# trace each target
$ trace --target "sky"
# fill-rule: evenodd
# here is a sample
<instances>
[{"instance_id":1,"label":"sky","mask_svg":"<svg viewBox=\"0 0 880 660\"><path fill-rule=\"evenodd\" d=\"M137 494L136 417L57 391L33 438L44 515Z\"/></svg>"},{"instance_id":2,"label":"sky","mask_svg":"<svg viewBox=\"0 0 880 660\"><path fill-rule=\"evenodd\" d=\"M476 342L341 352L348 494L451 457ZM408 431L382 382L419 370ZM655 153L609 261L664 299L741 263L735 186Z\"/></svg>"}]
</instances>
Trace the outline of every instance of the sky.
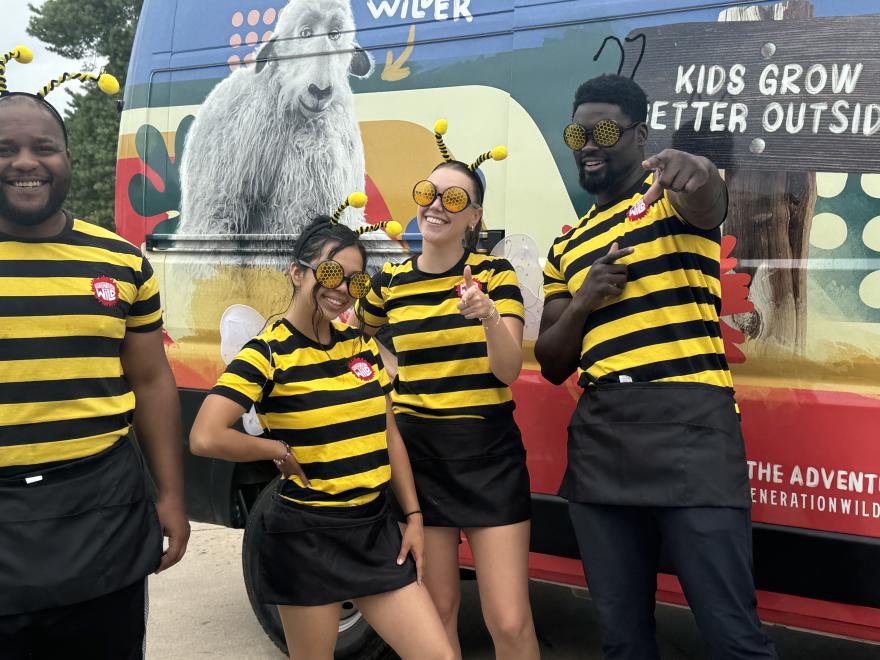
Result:
<instances>
[{"instance_id":1,"label":"sky","mask_svg":"<svg viewBox=\"0 0 880 660\"><path fill-rule=\"evenodd\" d=\"M25 45L32 50L34 57L30 64L24 65L13 60L6 64L7 87L11 91L20 91L35 92L49 81L66 71L75 71L81 68L81 62L68 59L47 50L44 44L28 34L26 30L31 14L27 4L42 5L45 0L0 0L3 7L3 19L0 28L0 53L5 53L20 45ZM78 81L70 81L46 98L63 114L69 103L69 95L65 90L80 91L82 84Z\"/></svg>"}]
</instances>

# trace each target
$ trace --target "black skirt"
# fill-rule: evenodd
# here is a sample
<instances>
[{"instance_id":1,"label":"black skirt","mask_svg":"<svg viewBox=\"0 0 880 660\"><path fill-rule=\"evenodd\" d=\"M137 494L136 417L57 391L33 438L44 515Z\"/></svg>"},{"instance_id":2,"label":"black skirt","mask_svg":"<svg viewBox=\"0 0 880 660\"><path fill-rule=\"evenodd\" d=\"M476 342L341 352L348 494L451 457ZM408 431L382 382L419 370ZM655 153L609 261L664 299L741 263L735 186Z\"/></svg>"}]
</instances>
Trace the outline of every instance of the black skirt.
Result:
<instances>
[{"instance_id":1,"label":"black skirt","mask_svg":"<svg viewBox=\"0 0 880 660\"><path fill-rule=\"evenodd\" d=\"M401 566L396 563L401 545L401 534L396 520L390 515L384 493L368 504L352 507L318 507L301 505L282 498L276 492L272 502L253 526L259 536L255 540L259 558L256 583L257 594L262 602L275 605L317 606L393 591L404 587L416 581L415 565L411 554Z\"/></svg>"},{"instance_id":2,"label":"black skirt","mask_svg":"<svg viewBox=\"0 0 880 660\"><path fill-rule=\"evenodd\" d=\"M568 463L559 494L570 501L598 504L636 506L715 506L748 508L751 504L744 444L732 390L698 383L648 382L589 385L579 400L568 432Z\"/></svg>"},{"instance_id":3,"label":"black skirt","mask_svg":"<svg viewBox=\"0 0 880 660\"><path fill-rule=\"evenodd\" d=\"M466 419L444 420L421 418L408 415L396 415L396 421L407 448L425 526L456 527L458 528L503 526L531 519L530 482L521 435L512 415L499 420L478 420Z\"/></svg>"}]
</instances>

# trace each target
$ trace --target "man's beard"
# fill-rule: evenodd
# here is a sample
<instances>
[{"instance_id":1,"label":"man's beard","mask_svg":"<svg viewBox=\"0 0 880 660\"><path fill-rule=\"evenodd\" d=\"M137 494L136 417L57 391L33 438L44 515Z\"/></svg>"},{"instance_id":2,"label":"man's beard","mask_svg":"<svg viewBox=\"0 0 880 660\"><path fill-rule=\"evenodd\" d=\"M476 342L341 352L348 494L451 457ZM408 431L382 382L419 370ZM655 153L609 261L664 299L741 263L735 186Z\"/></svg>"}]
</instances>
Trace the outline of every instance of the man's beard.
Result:
<instances>
[{"instance_id":1,"label":"man's beard","mask_svg":"<svg viewBox=\"0 0 880 660\"><path fill-rule=\"evenodd\" d=\"M63 205L69 190L69 182L63 182L53 181L50 185L50 194L46 203L41 208L24 210L12 204L0 186L0 216L13 223L25 227L35 227L52 217Z\"/></svg>"},{"instance_id":2,"label":"man's beard","mask_svg":"<svg viewBox=\"0 0 880 660\"><path fill-rule=\"evenodd\" d=\"M608 168L607 163L601 172L595 173L585 172L581 167L579 171L579 183L587 192L594 195L613 189L618 184L618 176Z\"/></svg>"}]
</instances>

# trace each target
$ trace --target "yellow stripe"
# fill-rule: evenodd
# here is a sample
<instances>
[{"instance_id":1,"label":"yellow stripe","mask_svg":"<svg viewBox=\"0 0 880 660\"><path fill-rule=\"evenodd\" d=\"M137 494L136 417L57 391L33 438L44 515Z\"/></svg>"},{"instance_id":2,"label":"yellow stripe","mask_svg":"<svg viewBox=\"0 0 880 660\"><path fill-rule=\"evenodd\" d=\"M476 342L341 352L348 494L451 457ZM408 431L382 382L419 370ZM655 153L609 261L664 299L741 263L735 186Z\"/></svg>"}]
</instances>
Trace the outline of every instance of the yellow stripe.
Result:
<instances>
[{"instance_id":1,"label":"yellow stripe","mask_svg":"<svg viewBox=\"0 0 880 660\"><path fill-rule=\"evenodd\" d=\"M342 502L330 501L309 501L299 500L283 495L281 497L290 501L307 506L322 507L348 507L366 504L373 501L382 494L379 492L374 492Z\"/></svg>"},{"instance_id":2,"label":"yellow stripe","mask_svg":"<svg viewBox=\"0 0 880 660\"><path fill-rule=\"evenodd\" d=\"M11 241L0 242L0 261L69 261L100 262L140 270L141 258L135 255L126 254L92 246L72 246L63 244L43 243L30 243L24 244Z\"/></svg>"},{"instance_id":3,"label":"yellow stripe","mask_svg":"<svg viewBox=\"0 0 880 660\"><path fill-rule=\"evenodd\" d=\"M91 284L93 278L57 277L2 277L0 281L0 297L29 297L52 296L81 296L94 294ZM137 289L132 283L117 281L120 299L127 302L133 302L137 296Z\"/></svg>"},{"instance_id":4,"label":"yellow stripe","mask_svg":"<svg viewBox=\"0 0 880 660\"><path fill-rule=\"evenodd\" d=\"M483 419L483 417L479 415L437 415L425 414L407 409L401 406L396 406L394 409L395 413L405 413L405 414L423 419L442 419L446 420L453 419Z\"/></svg>"},{"instance_id":5,"label":"yellow stripe","mask_svg":"<svg viewBox=\"0 0 880 660\"><path fill-rule=\"evenodd\" d=\"M119 235L111 231L100 226L81 219L74 219L73 230L77 232L104 239L114 240L118 242L121 246L132 247L134 245Z\"/></svg>"},{"instance_id":6,"label":"yellow stripe","mask_svg":"<svg viewBox=\"0 0 880 660\"><path fill-rule=\"evenodd\" d=\"M487 357L472 358L406 366L400 365L399 370L401 381L410 382L421 380L490 373L489 361Z\"/></svg>"},{"instance_id":7,"label":"yellow stripe","mask_svg":"<svg viewBox=\"0 0 880 660\"><path fill-rule=\"evenodd\" d=\"M272 397L281 396L292 396L319 391L346 391L354 389L370 381L363 381L347 370L346 372L335 377L317 378L308 380L304 379L286 383L276 383L271 395Z\"/></svg>"},{"instance_id":8,"label":"yellow stripe","mask_svg":"<svg viewBox=\"0 0 880 660\"><path fill-rule=\"evenodd\" d=\"M100 435L76 439L0 447L0 467L28 465L36 465L51 462L81 458L99 453L112 445L128 432L128 426L124 428Z\"/></svg>"},{"instance_id":9,"label":"yellow stripe","mask_svg":"<svg viewBox=\"0 0 880 660\"><path fill-rule=\"evenodd\" d=\"M585 335L582 346L584 352L606 341L618 338L637 331L665 326L674 323L680 323L697 320L712 321L717 320L714 306L704 304L686 303L681 305L650 309L645 311L626 316L616 320L607 322L591 330Z\"/></svg>"},{"instance_id":10,"label":"yellow stripe","mask_svg":"<svg viewBox=\"0 0 880 660\"><path fill-rule=\"evenodd\" d=\"M401 351L443 347L469 343L485 342L485 334L482 328L478 326L470 326L462 328L457 328L438 332L433 330L425 332L412 333L395 337L394 342L396 350Z\"/></svg>"},{"instance_id":11,"label":"yellow stripe","mask_svg":"<svg viewBox=\"0 0 880 660\"><path fill-rule=\"evenodd\" d=\"M122 375L122 366L118 357L80 357L78 358L51 358L41 359L0 361L0 383L21 383L47 381L66 380L78 378L114 378ZM6 422L1 416L0 423Z\"/></svg>"},{"instance_id":12,"label":"yellow stripe","mask_svg":"<svg viewBox=\"0 0 880 660\"><path fill-rule=\"evenodd\" d=\"M440 410L450 410L478 405L486 406L508 402L512 399L511 390L506 387L501 388L495 388L468 390L445 393L433 393L429 395L392 395L395 405L405 406L409 405Z\"/></svg>"},{"instance_id":13,"label":"yellow stripe","mask_svg":"<svg viewBox=\"0 0 880 660\"><path fill-rule=\"evenodd\" d=\"M387 448L386 436L384 432L372 434L320 445L291 448L295 459L299 462L304 464L320 462L327 462L360 456Z\"/></svg>"},{"instance_id":14,"label":"yellow stripe","mask_svg":"<svg viewBox=\"0 0 880 660\"><path fill-rule=\"evenodd\" d=\"M138 316L130 315L126 317L126 328L135 328L153 323L162 319L162 311L160 309L148 315L142 315Z\"/></svg>"},{"instance_id":15,"label":"yellow stripe","mask_svg":"<svg viewBox=\"0 0 880 660\"><path fill-rule=\"evenodd\" d=\"M707 349L714 345L705 337L681 340L639 347L604 359L597 365L598 369L590 369L590 373L598 378L608 373L624 371L640 366L687 357L691 357L708 353Z\"/></svg>"},{"instance_id":16,"label":"yellow stripe","mask_svg":"<svg viewBox=\"0 0 880 660\"><path fill-rule=\"evenodd\" d=\"M0 404L0 419L3 425L9 426L80 419L85 419L129 412L134 409L135 399L133 392L129 392L115 397L101 397L78 399L61 402L57 401L32 403Z\"/></svg>"},{"instance_id":17,"label":"yellow stripe","mask_svg":"<svg viewBox=\"0 0 880 660\"><path fill-rule=\"evenodd\" d=\"M64 316L15 317L5 317L0 324L0 337L5 339L86 336L117 338L121 339L125 332L125 320L107 315L66 315Z\"/></svg>"},{"instance_id":18,"label":"yellow stripe","mask_svg":"<svg viewBox=\"0 0 880 660\"><path fill-rule=\"evenodd\" d=\"M378 396L365 401L354 404L346 403L293 413L269 413L265 417L270 429L280 429L301 430L325 427L330 419L334 423L338 423L368 418L376 415L385 413L386 406L384 396Z\"/></svg>"},{"instance_id":19,"label":"yellow stripe","mask_svg":"<svg viewBox=\"0 0 880 660\"><path fill-rule=\"evenodd\" d=\"M256 401L260 399L260 395L263 385L262 383L255 383L248 380L239 375L228 372L224 372L217 381L217 385L227 387L236 391L243 395L252 401Z\"/></svg>"},{"instance_id":20,"label":"yellow stripe","mask_svg":"<svg viewBox=\"0 0 880 660\"><path fill-rule=\"evenodd\" d=\"M720 370L709 370L692 374L658 379L654 382L693 382L716 385L723 387L732 387L732 379L728 372Z\"/></svg>"},{"instance_id":21,"label":"yellow stripe","mask_svg":"<svg viewBox=\"0 0 880 660\"><path fill-rule=\"evenodd\" d=\"M391 469L389 464L372 470L329 480L315 479L310 479L310 489L333 495L350 490L361 488L376 488L390 481ZM302 484L297 476L293 475L289 479L301 488Z\"/></svg>"}]
</instances>

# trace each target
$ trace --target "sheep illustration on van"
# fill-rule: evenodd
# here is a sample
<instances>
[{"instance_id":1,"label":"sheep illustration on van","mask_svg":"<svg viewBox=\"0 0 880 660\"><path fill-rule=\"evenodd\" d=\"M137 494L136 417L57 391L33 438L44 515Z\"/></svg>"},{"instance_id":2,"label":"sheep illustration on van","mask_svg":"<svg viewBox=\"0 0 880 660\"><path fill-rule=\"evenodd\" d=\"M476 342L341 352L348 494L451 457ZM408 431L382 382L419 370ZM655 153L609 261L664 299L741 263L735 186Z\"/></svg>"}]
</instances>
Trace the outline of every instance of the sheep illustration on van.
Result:
<instances>
[{"instance_id":1,"label":"sheep illustration on van","mask_svg":"<svg viewBox=\"0 0 880 660\"><path fill-rule=\"evenodd\" d=\"M280 12L272 39L258 51L255 66L240 67L214 88L202 104L186 140L181 167L181 234L295 234L317 210L331 208L350 191L365 189L365 162L349 76L368 77L374 68L371 56L354 41L355 22L349 0L291 0ZM360 212L348 220L356 226L363 218Z\"/></svg>"}]
</instances>

